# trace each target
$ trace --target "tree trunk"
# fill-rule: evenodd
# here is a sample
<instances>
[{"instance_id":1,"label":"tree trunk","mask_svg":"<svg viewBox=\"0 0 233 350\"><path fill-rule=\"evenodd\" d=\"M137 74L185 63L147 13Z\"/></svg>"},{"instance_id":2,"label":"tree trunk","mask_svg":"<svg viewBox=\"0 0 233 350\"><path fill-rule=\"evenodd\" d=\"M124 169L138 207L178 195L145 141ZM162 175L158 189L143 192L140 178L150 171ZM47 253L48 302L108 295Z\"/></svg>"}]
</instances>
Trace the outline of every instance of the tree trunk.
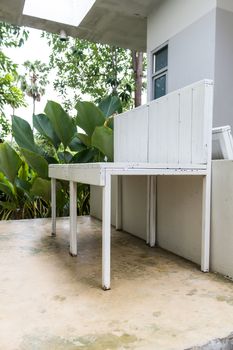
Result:
<instances>
[{"instance_id":1,"label":"tree trunk","mask_svg":"<svg viewBox=\"0 0 233 350\"><path fill-rule=\"evenodd\" d=\"M137 107L141 105L142 101L142 89L143 69L143 52L139 52L134 50L132 52L132 61L134 74L135 88L134 103L135 107Z\"/></svg>"}]
</instances>

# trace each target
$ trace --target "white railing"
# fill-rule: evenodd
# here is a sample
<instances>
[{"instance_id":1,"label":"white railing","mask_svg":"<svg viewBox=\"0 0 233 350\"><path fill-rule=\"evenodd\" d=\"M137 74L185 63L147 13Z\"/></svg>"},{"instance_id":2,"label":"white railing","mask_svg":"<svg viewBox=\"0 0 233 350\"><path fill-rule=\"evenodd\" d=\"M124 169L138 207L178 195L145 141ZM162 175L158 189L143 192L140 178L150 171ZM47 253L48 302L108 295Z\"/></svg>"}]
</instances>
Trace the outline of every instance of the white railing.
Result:
<instances>
[{"instance_id":1,"label":"white railing","mask_svg":"<svg viewBox=\"0 0 233 350\"><path fill-rule=\"evenodd\" d=\"M211 149L212 108L213 90L213 82L208 80L204 80L183 88L135 109L126 112L119 115L115 118L114 133L114 162L135 162L181 164L207 164Z\"/></svg>"}]
</instances>

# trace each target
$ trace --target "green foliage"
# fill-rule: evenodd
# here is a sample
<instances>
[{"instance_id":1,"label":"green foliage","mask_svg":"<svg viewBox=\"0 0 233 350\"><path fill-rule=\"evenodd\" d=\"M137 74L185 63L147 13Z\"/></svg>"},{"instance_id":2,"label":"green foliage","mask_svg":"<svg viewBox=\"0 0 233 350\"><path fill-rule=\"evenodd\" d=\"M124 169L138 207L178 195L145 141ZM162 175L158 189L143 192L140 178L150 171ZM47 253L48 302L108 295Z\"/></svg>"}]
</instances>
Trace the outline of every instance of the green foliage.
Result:
<instances>
[{"instance_id":1,"label":"green foliage","mask_svg":"<svg viewBox=\"0 0 233 350\"><path fill-rule=\"evenodd\" d=\"M5 143L0 144L0 170L6 177L11 183L13 183L17 174L22 163L21 159L20 158L13 148L11 148L9 144L5 142Z\"/></svg>"},{"instance_id":2,"label":"green foliage","mask_svg":"<svg viewBox=\"0 0 233 350\"><path fill-rule=\"evenodd\" d=\"M72 100L77 100L81 95L89 95L93 101L97 102L101 100L107 95L115 94L120 97L124 107L128 107L133 105L134 75L132 64L131 51L113 46L89 42L90 41L71 38L67 41L63 42L60 40L59 35L46 33L43 33L43 37L45 37L52 50L50 57L50 67L56 69L57 73L54 83L54 87L65 100L67 109L73 106L69 96L73 94Z\"/></svg>"},{"instance_id":3,"label":"green foliage","mask_svg":"<svg viewBox=\"0 0 233 350\"><path fill-rule=\"evenodd\" d=\"M21 84L21 88L26 94L27 95L32 98L33 106L33 116L35 113L35 107L36 101L40 101L42 96L45 94L46 88L49 82L48 78L49 68L46 64L38 60L37 60L33 62L27 61L25 61L23 65L25 69L25 74L20 77Z\"/></svg>"},{"instance_id":4,"label":"green foliage","mask_svg":"<svg viewBox=\"0 0 233 350\"><path fill-rule=\"evenodd\" d=\"M38 115L34 115L33 118L33 124L35 128L44 138L49 140L55 148L57 150L60 144L60 141L56 133L53 128L52 124L49 118L44 114L40 114Z\"/></svg>"},{"instance_id":5,"label":"green foliage","mask_svg":"<svg viewBox=\"0 0 233 350\"><path fill-rule=\"evenodd\" d=\"M76 133L76 127L72 119L64 110L58 103L52 101L48 101L45 108L45 113L50 121L51 124L58 138L63 145L63 146L65 150L73 138L75 133Z\"/></svg>"},{"instance_id":6,"label":"green foliage","mask_svg":"<svg viewBox=\"0 0 233 350\"><path fill-rule=\"evenodd\" d=\"M17 116L13 116L12 121L13 136L18 146L17 152L7 143L0 144L0 193L2 193L0 204L0 215L1 219L17 218L46 217L50 215L50 180L48 176L48 164L53 163L77 163L113 160L113 132L111 125L112 117L109 112L116 113L120 107L120 101L113 95L102 103L102 110L90 102L77 102L77 117L73 120L59 104L48 100L44 114L35 115L33 119L34 125L38 133L34 134L28 122ZM68 206L69 186L65 181L57 181L57 215L67 215ZM78 215L84 215L89 213L89 186L78 184ZM77 126L81 127L85 133L78 133ZM43 144L47 145L45 150ZM38 141L43 140L44 144Z\"/></svg>"},{"instance_id":7,"label":"green foliage","mask_svg":"<svg viewBox=\"0 0 233 350\"><path fill-rule=\"evenodd\" d=\"M111 128L107 127L104 125L105 126L97 127L96 127L94 132L92 136L92 145L98 149L105 155L106 155L109 161L113 161L113 131Z\"/></svg>"},{"instance_id":8,"label":"green foliage","mask_svg":"<svg viewBox=\"0 0 233 350\"><path fill-rule=\"evenodd\" d=\"M10 47L21 47L28 38L28 31L23 28L16 26L11 25L6 23L0 22L0 109L1 139L5 138L10 132L10 126L6 117L4 110L6 106L10 106L14 109L25 105L23 93L18 86L18 80L19 76L17 70L18 66L8 57L4 54L3 49Z\"/></svg>"},{"instance_id":9,"label":"green foliage","mask_svg":"<svg viewBox=\"0 0 233 350\"><path fill-rule=\"evenodd\" d=\"M105 116L101 110L91 102L83 102L79 101L76 105L75 107L77 111L77 115L76 119L77 125L81 128L86 132L88 136L92 136L96 126L100 126L104 124L105 120Z\"/></svg>"},{"instance_id":10,"label":"green foliage","mask_svg":"<svg viewBox=\"0 0 233 350\"><path fill-rule=\"evenodd\" d=\"M12 133L15 140L19 147L25 149L29 150L33 152L37 152L37 146L35 145L33 132L28 122L20 117L14 116L12 118Z\"/></svg>"}]
</instances>

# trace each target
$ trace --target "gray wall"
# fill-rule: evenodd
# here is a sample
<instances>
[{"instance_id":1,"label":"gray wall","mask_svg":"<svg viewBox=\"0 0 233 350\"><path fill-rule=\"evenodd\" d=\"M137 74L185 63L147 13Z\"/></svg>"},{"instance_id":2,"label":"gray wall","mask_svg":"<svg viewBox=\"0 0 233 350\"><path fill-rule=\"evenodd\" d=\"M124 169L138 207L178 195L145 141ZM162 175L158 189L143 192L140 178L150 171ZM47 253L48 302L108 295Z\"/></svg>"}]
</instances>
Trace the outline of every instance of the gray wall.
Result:
<instances>
[{"instance_id":1,"label":"gray wall","mask_svg":"<svg viewBox=\"0 0 233 350\"><path fill-rule=\"evenodd\" d=\"M216 126L227 125L231 125L233 131L233 14L232 12L217 8L216 16L216 38L215 61L215 84L214 125Z\"/></svg>"},{"instance_id":2,"label":"gray wall","mask_svg":"<svg viewBox=\"0 0 233 350\"><path fill-rule=\"evenodd\" d=\"M173 37L169 39L168 48L168 92L170 92L206 78L210 79L214 79L214 64L215 42L215 23L216 11L212 9L212 11Z\"/></svg>"},{"instance_id":3,"label":"gray wall","mask_svg":"<svg viewBox=\"0 0 233 350\"><path fill-rule=\"evenodd\" d=\"M227 161L224 160L220 161L213 161L212 184L212 208L211 231L211 269L222 274L233 278L233 161Z\"/></svg>"},{"instance_id":4,"label":"gray wall","mask_svg":"<svg viewBox=\"0 0 233 350\"><path fill-rule=\"evenodd\" d=\"M202 181L201 177L181 176L160 176L158 179L158 193L157 200L158 204L157 213L157 227L158 245L165 249L190 260L200 265L201 257L201 227L202 193ZM211 270L233 278L233 165L233 161L224 161L212 161L212 204L211 227ZM125 177L124 181L123 190L125 194L123 202L123 229L146 240L146 177ZM96 217L101 218L101 190L93 185L91 191L92 198L91 205L92 209L91 214ZM112 195L113 210L116 210L114 205L116 188L114 184ZM115 215L113 212L113 225L115 220Z\"/></svg>"}]
</instances>

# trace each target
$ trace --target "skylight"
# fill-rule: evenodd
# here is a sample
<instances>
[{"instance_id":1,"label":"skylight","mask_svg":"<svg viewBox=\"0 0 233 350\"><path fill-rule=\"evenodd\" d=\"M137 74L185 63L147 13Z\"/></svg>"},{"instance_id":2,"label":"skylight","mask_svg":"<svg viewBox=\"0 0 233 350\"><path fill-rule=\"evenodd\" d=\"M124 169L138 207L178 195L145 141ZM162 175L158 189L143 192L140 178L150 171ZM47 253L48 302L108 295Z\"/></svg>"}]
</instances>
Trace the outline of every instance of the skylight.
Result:
<instances>
[{"instance_id":1,"label":"skylight","mask_svg":"<svg viewBox=\"0 0 233 350\"><path fill-rule=\"evenodd\" d=\"M24 4L23 14L39 18L61 23L70 25L74 26L78 26L94 4L96 0L35 0L25 0L25 6Z\"/></svg>"}]
</instances>

